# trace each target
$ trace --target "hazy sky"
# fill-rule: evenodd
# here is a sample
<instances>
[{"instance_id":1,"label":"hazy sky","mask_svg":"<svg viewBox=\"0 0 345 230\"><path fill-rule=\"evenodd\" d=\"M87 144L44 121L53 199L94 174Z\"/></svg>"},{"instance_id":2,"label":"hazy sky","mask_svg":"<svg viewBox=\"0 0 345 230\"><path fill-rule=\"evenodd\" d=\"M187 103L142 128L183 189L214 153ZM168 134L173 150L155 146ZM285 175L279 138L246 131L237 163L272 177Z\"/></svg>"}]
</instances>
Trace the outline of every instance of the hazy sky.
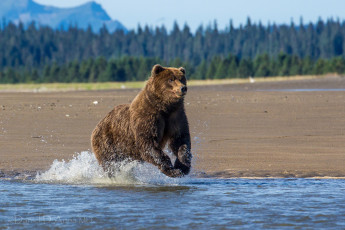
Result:
<instances>
[{"instance_id":1,"label":"hazy sky","mask_svg":"<svg viewBox=\"0 0 345 230\"><path fill-rule=\"evenodd\" d=\"M229 20L232 19L235 26L245 23L248 16L252 19L252 23L261 21L265 26L269 22L278 24L289 23L293 20L298 25L302 15L304 23L317 21L319 17L326 19L332 17L335 19L345 20L345 0L235 0L143 0L94 0L103 6L112 19L116 19L123 23L128 29L137 28L137 24L154 26L164 24L170 30L175 19L181 27L186 23L191 27L193 31L201 24L206 26L216 20L220 29L224 29L229 24ZM63 7L76 6L89 1L87 0L33 0L42 4Z\"/></svg>"}]
</instances>

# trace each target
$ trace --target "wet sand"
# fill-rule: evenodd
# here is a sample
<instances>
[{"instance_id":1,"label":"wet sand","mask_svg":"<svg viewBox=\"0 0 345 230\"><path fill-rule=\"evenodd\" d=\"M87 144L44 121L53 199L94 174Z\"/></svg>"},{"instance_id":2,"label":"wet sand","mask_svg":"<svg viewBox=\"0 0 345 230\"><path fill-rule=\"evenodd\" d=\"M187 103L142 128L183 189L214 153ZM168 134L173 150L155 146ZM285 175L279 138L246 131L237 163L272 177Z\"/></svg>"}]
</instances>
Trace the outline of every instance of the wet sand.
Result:
<instances>
[{"instance_id":1,"label":"wet sand","mask_svg":"<svg viewBox=\"0 0 345 230\"><path fill-rule=\"evenodd\" d=\"M329 77L317 79L239 84L190 87L186 99L186 109L189 120L192 142L194 173L204 176L229 177L345 177L345 91L332 91L336 89L345 89L345 77ZM0 92L0 177L28 174L35 175L37 171L47 170L55 159L69 161L76 153L90 149L90 134L100 119L116 105L130 102L139 90L122 90L37 93L16 93ZM290 91L286 89L311 89L313 90ZM313 89L332 89L325 91ZM98 101L97 106L92 102Z\"/></svg>"}]
</instances>

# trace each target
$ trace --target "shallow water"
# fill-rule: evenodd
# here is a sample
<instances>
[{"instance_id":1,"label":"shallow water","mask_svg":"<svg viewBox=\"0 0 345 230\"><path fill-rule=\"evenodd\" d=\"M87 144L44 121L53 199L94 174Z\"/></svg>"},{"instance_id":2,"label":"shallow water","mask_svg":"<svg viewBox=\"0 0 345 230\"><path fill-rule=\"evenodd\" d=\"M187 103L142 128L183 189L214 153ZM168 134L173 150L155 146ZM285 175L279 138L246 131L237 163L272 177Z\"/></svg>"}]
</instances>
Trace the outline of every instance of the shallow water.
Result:
<instances>
[{"instance_id":1,"label":"shallow water","mask_svg":"<svg viewBox=\"0 0 345 230\"><path fill-rule=\"evenodd\" d=\"M201 179L191 178L179 184L147 185L111 185L101 186L85 185L41 184L28 181L1 181L0 222L2 227L18 228L59 227L63 228L68 227L111 228L111 227L132 229L141 227L158 229L179 227L180 228L245 228L279 228L285 226L289 227L316 228L345 228L345 184L343 180L287 179L264 179L260 180L240 179Z\"/></svg>"},{"instance_id":2,"label":"shallow water","mask_svg":"<svg viewBox=\"0 0 345 230\"><path fill-rule=\"evenodd\" d=\"M151 165L134 163L117 166L122 170L112 179L107 178L98 166L92 154L84 152L68 162L54 162L49 170L29 180L0 180L0 228L25 228L32 229L49 227L66 228L92 228L101 229L108 228L125 229L140 228L161 229L165 228L218 229L245 228L256 229L279 228L332 228L341 229L345 228L345 180L319 179L213 179L197 178L193 176L180 179L172 179L163 175Z\"/></svg>"}]
</instances>

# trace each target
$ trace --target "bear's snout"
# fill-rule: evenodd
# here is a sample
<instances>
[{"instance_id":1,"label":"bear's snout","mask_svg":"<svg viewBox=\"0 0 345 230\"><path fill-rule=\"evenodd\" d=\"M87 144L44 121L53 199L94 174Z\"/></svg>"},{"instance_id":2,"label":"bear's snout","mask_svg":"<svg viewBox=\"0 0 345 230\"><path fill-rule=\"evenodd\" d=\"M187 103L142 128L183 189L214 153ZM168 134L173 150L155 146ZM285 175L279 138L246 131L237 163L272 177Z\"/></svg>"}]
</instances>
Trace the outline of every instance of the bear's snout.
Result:
<instances>
[{"instance_id":1,"label":"bear's snout","mask_svg":"<svg viewBox=\"0 0 345 230\"><path fill-rule=\"evenodd\" d=\"M183 86L180 88L182 93L185 94L187 91L187 87L185 86Z\"/></svg>"}]
</instances>

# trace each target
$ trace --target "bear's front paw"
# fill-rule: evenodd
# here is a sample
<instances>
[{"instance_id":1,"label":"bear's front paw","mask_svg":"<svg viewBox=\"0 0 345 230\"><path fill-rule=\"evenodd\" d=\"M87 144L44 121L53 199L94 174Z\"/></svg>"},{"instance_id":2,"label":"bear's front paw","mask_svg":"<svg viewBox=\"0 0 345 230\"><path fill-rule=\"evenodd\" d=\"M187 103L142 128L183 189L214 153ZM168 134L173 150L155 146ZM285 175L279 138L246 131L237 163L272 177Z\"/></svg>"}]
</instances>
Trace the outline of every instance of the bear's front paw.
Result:
<instances>
[{"instance_id":1,"label":"bear's front paw","mask_svg":"<svg viewBox=\"0 0 345 230\"><path fill-rule=\"evenodd\" d=\"M185 175L189 174L191 166L189 162L189 164L185 164L183 163L178 159L177 158L174 164L174 168L177 169L181 170L181 172Z\"/></svg>"},{"instance_id":2,"label":"bear's front paw","mask_svg":"<svg viewBox=\"0 0 345 230\"><path fill-rule=\"evenodd\" d=\"M171 169L169 170L165 172L164 172L167 176L176 178L177 177L183 177L185 174L179 169Z\"/></svg>"},{"instance_id":3,"label":"bear's front paw","mask_svg":"<svg viewBox=\"0 0 345 230\"><path fill-rule=\"evenodd\" d=\"M170 177L180 177L184 176L184 174L181 170L177 168L173 168L173 167L171 164L170 166L160 167L161 172Z\"/></svg>"},{"instance_id":4,"label":"bear's front paw","mask_svg":"<svg viewBox=\"0 0 345 230\"><path fill-rule=\"evenodd\" d=\"M180 146L179 150L178 151L178 159L181 163L187 167L191 168L191 162L192 156L189 148L187 148L187 145L183 144L185 145ZM175 163L176 165L176 162Z\"/></svg>"}]
</instances>

